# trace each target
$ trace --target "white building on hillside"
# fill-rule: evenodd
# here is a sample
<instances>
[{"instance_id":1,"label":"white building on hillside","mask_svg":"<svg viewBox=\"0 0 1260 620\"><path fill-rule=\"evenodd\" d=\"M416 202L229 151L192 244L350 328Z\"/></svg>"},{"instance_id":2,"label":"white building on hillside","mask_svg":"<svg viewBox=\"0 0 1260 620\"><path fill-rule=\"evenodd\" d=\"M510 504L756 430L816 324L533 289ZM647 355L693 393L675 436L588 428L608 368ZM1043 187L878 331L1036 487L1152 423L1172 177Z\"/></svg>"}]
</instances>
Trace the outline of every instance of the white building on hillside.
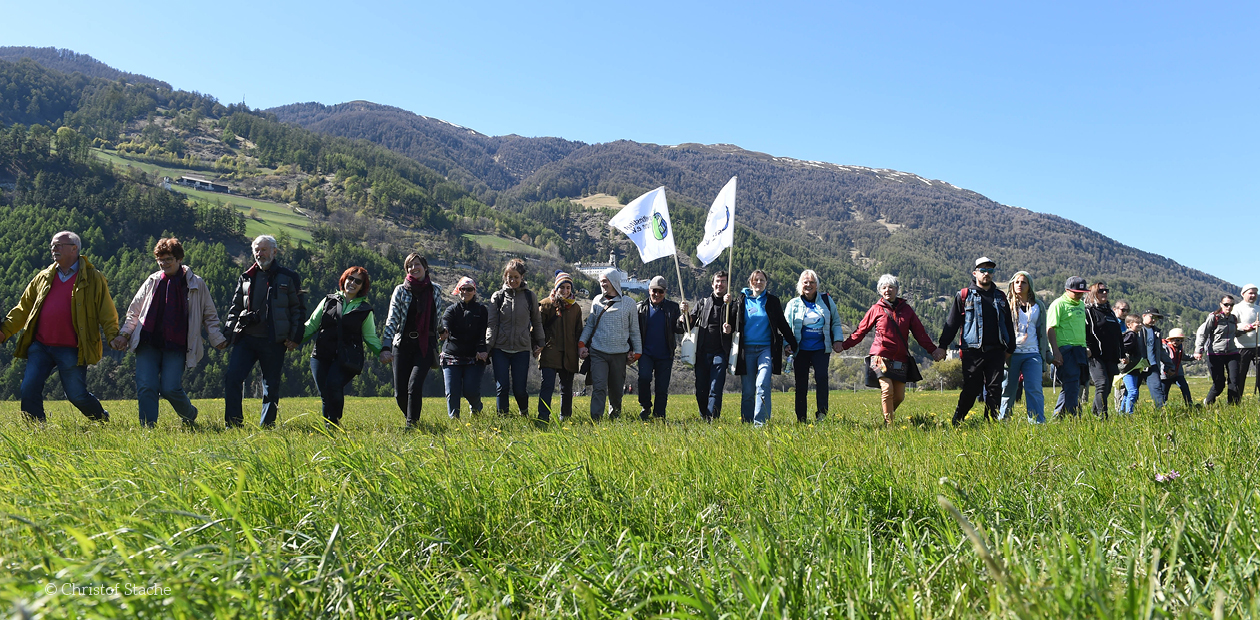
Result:
<instances>
[{"instance_id":1,"label":"white building on hillside","mask_svg":"<svg viewBox=\"0 0 1260 620\"><path fill-rule=\"evenodd\" d=\"M600 275L609 268L616 268L615 250L610 251L609 261L606 263L589 263L585 264L578 262L574 264L577 271L597 280ZM650 280L640 280L623 271L618 268L622 281L622 288L623 292L637 291L646 293Z\"/></svg>"}]
</instances>

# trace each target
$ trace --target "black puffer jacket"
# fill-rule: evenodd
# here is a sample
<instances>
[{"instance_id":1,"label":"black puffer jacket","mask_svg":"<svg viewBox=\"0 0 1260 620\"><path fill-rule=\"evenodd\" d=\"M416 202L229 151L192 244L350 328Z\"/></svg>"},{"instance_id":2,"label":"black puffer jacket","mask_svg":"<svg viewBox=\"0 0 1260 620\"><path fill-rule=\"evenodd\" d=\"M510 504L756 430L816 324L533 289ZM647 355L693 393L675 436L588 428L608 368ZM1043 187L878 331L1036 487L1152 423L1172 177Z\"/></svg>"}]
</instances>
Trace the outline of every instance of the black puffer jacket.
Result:
<instances>
[{"instance_id":1,"label":"black puffer jacket","mask_svg":"<svg viewBox=\"0 0 1260 620\"><path fill-rule=\"evenodd\" d=\"M1086 343L1092 358L1115 364L1123 357L1123 325L1107 305L1086 305Z\"/></svg>"}]
</instances>

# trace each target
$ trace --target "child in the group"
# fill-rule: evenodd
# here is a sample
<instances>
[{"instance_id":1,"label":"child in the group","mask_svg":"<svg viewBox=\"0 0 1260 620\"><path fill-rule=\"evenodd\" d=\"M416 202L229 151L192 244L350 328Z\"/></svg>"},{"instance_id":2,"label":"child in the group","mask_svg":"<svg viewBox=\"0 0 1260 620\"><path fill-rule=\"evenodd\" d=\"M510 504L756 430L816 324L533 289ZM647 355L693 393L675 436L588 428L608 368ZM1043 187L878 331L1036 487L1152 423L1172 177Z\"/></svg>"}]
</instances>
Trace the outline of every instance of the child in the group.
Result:
<instances>
[{"instance_id":1,"label":"child in the group","mask_svg":"<svg viewBox=\"0 0 1260 620\"><path fill-rule=\"evenodd\" d=\"M1144 353L1144 330L1137 329L1141 323L1141 315L1130 314L1125 317L1126 330L1123 335L1123 356L1121 360L1125 362L1117 379L1122 384L1116 387L1117 396L1120 400L1119 413L1126 414L1133 413L1138 395L1139 378L1140 374L1149 364Z\"/></svg>"},{"instance_id":2,"label":"child in the group","mask_svg":"<svg viewBox=\"0 0 1260 620\"><path fill-rule=\"evenodd\" d=\"M1179 328L1173 328L1163 342L1166 351L1171 362L1164 364L1161 370L1161 378L1166 396L1170 394L1169 388L1176 383L1180 388L1186 405L1190 408L1194 403L1184 373L1184 359L1183 344L1185 336L1183 330Z\"/></svg>"}]
</instances>

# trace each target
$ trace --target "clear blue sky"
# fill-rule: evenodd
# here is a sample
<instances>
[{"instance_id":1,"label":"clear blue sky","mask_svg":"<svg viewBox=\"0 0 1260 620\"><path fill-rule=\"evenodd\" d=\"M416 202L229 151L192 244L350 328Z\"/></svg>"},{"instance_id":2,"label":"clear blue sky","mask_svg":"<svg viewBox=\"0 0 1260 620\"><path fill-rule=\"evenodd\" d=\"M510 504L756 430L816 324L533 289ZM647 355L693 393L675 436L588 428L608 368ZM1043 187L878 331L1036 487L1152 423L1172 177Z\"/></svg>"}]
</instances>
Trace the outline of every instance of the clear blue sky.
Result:
<instances>
[{"instance_id":1,"label":"clear blue sky","mask_svg":"<svg viewBox=\"0 0 1260 620\"><path fill-rule=\"evenodd\" d=\"M492 135L558 136L592 143L623 139L664 144L725 142L779 156L896 169L947 181L1005 203L1073 219L1125 243L1238 283L1260 281L1260 202L1256 197L1260 57L1260 2L1079 2L1035 3L809 2L465 3L315 2L115 3L82 1L8 6L2 45L64 46L120 68L167 81L175 86L262 108L307 100L333 104L362 98L447 120Z\"/></svg>"}]
</instances>

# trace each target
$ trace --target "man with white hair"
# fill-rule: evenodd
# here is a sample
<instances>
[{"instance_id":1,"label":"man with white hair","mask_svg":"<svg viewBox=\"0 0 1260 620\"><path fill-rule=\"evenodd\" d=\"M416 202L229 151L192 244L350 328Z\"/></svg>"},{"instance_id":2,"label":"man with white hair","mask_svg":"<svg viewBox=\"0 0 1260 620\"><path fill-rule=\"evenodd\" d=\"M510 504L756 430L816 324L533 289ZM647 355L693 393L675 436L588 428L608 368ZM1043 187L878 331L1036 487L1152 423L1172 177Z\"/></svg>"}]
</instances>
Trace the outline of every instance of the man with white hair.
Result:
<instances>
[{"instance_id":1,"label":"man with white hair","mask_svg":"<svg viewBox=\"0 0 1260 620\"><path fill-rule=\"evenodd\" d=\"M253 240L252 249L255 262L240 276L225 324L233 345L224 379L225 391L225 423L230 428L243 426L242 400L244 383L256 362L262 374L263 400L260 423L264 427L272 427L278 419L279 391L284 354L298 347L303 335L306 310L300 277L293 271L279 265L277 241L271 235L262 235Z\"/></svg>"},{"instance_id":2,"label":"man with white hair","mask_svg":"<svg viewBox=\"0 0 1260 620\"><path fill-rule=\"evenodd\" d=\"M638 383L641 420L646 421L653 417L665 419L673 363L678 343L678 335L685 331L679 304L666 298L665 279L659 275L652 278L649 285L649 298L638 303L638 323L643 345L643 355L638 362L639 378ZM653 378L655 374L655 403L653 403Z\"/></svg>"},{"instance_id":3,"label":"man with white hair","mask_svg":"<svg viewBox=\"0 0 1260 620\"><path fill-rule=\"evenodd\" d=\"M90 420L108 422L109 415L95 396L87 390L86 369L100 360L103 352L102 331L105 340L112 340L118 333L118 315L109 292L107 279L81 254L82 243L78 234L63 230L52 237L50 250L55 263L35 275L26 288L18 304L4 319L0 341L22 332L13 357L28 359L21 387L21 408L28 419L41 422L46 420L43 399L44 385L54 369L58 371L67 399Z\"/></svg>"},{"instance_id":4,"label":"man with white hair","mask_svg":"<svg viewBox=\"0 0 1260 620\"><path fill-rule=\"evenodd\" d=\"M1256 355L1260 349L1260 339L1256 336L1260 333L1257 329L1260 325L1260 312L1255 304L1258 290L1256 284L1247 284L1241 289L1240 299L1235 303L1232 312L1238 319L1235 342L1240 354L1239 371L1237 386L1239 398L1245 393L1246 378L1253 364L1257 366L1257 392L1260 392L1260 355Z\"/></svg>"},{"instance_id":5,"label":"man with white hair","mask_svg":"<svg viewBox=\"0 0 1260 620\"><path fill-rule=\"evenodd\" d=\"M609 418L614 419L620 417L627 363L639 360L643 349L635 301L622 294L620 271L613 267L600 274L599 281L602 291L595 299L578 343L579 358L591 357L590 374L592 387L591 416L594 421L603 417L605 402L607 398Z\"/></svg>"}]
</instances>

